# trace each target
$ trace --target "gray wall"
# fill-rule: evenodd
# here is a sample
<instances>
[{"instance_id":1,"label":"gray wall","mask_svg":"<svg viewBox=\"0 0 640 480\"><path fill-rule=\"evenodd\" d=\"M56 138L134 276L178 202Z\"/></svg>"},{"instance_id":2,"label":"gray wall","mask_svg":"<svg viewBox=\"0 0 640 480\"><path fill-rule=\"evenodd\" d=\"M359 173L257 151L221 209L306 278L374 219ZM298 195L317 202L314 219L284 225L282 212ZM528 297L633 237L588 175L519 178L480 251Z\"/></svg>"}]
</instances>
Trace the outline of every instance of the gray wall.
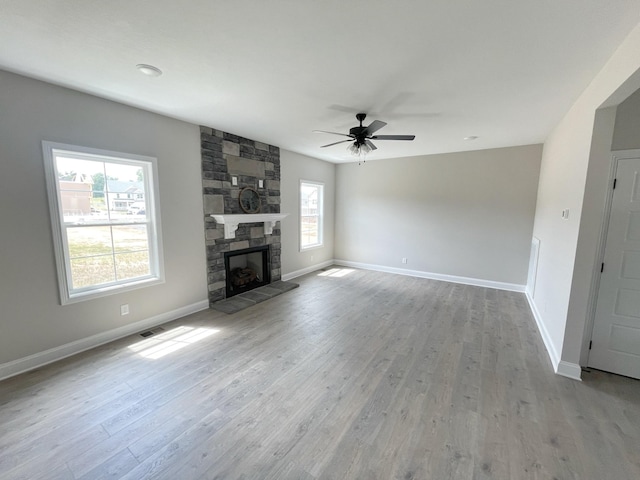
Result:
<instances>
[{"instance_id":1,"label":"gray wall","mask_svg":"<svg viewBox=\"0 0 640 480\"><path fill-rule=\"evenodd\" d=\"M568 327L564 334L576 338L582 335L581 351L576 351L580 344L576 343L574 357L579 354L579 365L588 365L588 344L591 339L593 314L599 286L599 265L602 259L598 257L601 233L606 216L605 210L607 197L611 187L610 178L612 163L611 150L640 149L640 89L618 106L598 109L595 115L588 171L582 208L584 213L580 220L580 232L576 253L577 258L593 258L591 262L584 261L575 263L573 275L576 280L572 283L572 292L567 315L574 319L585 318L586 322L575 322L571 331ZM590 288L586 288L586 280L590 280Z\"/></svg>"},{"instance_id":2,"label":"gray wall","mask_svg":"<svg viewBox=\"0 0 640 480\"><path fill-rule=\"evenodd\" d=\"M640 149L640 88L617 107L615 122L615 127L613 135L612 148L614 150Z\"/></svg>"},{"instance_id":3,"label":"gray wall","mask_svg":"<svg viewBox=\"0 0 640 480\"><path fill-rule=\"evenodd\" d=\"M599 155L607 135L594 132L594 126L610 130L609 111L604 113L601 119L596 118L596 110L618 105L639 87L640 79L638 73L640 66L640 24L629 35L551 133L545 142L542 160L534 226L534 234L541 242L533 303L541 332L555 368L559 373L580 376L579 364L585 345L586 312L592 286L592 275L585 275L585 269L593 271L597 257L593 245L601 224L601 207L593 208L594 203L601 202L601 188L594 179L590 186L587 182L588 170L594 169L601 170L599 164L603 160ZM567 208L571 211L568 221L561 218L561 211ZM577 249L583 238L591 247ZM592 149L594 141L597 148Z\"/></svg>"},{"instance_id":4,"label":"gray wall","mask_svg":"<svg viewBox=\"0 0 640 480\"><path fill-rule=\"evenodd\" d=\"M285 278L290 274L304 270L334 259L335 184L336 165L320 160L285 150L280 150L281 170L281 212L290 214L281 223L282 260L282 273ZM299 186L300 180L314 181L324 183L324 243L322 247L310 249L301 252L299 248Z\"/></svg>"},{"instance_id":5,"label":"gray wall","mask_svg":"<svg viewBox=\"0 0 640 480\"><path fill-rule=\"evenodd\" d=\"M522 285L526 282L542 145L517 147L374 161L361 165L354 163L338 165L336 192L336 259L388 267ZM407 264L400 263L403 257L407 257Z\"/></svg>"},{"instance_id":6,"label":"gray wall","mask_svg":"<svg viewBox=\"0 0 640 480\"><path fill-rule=\"evenodd\" d=\"M600 272L593 263L597 261L595 254L598 248L603 221L607 195L610 188L611 147L616 111L616 106L597 110L594 119L594 124L590 156L592 160L588 169L582 208L585 213L580 218L580 233L576 249L576 257L593 258L590 262L575 262L573 269L573 277L580 280L574 280L572 284L572 293L568 311L568 315L585 318L589 317L589 300L590 290L584 286L589 282L595 287L594 283L599 281ZM588 335L583 339L588 345L591 335L591 328L574 332L572 336ZM585 358L581 359L581 364L585 365L588 348L583 350Z\"/></svg>"},{"instance_id":7,"label":"gray wall","mask_svg":"<svg viewBox=\"0 0 640 480\"><path fill-rule=\"evenodd\" d=\"M24 357L206 300L206 270L198 127L133 108L9 73L0 71L0 214L2 222L0 238L0 365ZM165 261L166 283L97 299L61 306L59 300L41 145L42 139L117 151L157 157ZM120 304L129 303L131 314L120 317Z\"/></svg>"}]
</instances>

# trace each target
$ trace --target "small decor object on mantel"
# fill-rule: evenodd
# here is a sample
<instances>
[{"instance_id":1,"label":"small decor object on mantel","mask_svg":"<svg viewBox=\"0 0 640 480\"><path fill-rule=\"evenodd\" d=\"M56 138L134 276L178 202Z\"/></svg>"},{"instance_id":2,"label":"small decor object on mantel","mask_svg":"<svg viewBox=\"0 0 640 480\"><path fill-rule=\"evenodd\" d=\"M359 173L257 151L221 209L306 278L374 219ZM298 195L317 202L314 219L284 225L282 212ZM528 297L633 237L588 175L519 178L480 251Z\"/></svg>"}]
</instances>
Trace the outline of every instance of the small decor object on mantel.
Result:
<instances>
[{"instance_id":1,"label":"small decor object on mantel","mask_svg":"<svg viewBox=\"0 0 640 480\"><path fill-rule=\"evenodd\" d=\"M251 187L246 187L241 190L239 194L239 200L240 206L245 213L252 214L259 213L261 205L260 202L260 197L257 191Z\"/></svg>"}]
</instances>

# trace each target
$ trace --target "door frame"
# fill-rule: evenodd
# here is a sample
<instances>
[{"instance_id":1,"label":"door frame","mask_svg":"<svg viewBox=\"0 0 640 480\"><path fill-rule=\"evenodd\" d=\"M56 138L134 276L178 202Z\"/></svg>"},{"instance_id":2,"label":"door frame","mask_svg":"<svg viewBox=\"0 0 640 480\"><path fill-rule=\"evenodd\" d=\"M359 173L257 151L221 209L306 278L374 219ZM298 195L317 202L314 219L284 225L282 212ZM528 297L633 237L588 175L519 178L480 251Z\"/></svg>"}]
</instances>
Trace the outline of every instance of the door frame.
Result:
<instances>
[{"instance_id":1,"label":"door frame","mask_svg":"<svg viewBox=\"0 0 640 480\"><path fill-rule=\"evenodd\" d=\"M616 176L619 160L634 158L640 158L640 149L631 149L627 150L612 150L610 163L609 174L607 181L607 190L600 233L596 250L596 255L590 290L585 330L589 334L586 335L587 361L586 366L589 367L589 360L591 351L589 347L592 340L595 321L597 302L599 294L601 274L601 266L604 260L606 245L606 241L608 234L614 190L613 185Z\"/></svg>"}]
</instances>

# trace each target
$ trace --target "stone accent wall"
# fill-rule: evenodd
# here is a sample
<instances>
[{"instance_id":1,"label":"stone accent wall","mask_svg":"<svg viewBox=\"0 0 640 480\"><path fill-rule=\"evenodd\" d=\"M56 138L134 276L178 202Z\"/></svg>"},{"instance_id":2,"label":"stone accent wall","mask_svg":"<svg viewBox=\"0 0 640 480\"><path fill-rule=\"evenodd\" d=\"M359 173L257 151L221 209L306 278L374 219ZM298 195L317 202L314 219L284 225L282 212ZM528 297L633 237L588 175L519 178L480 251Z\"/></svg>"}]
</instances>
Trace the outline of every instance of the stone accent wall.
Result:
<instances>
[{"instance_id":1,"label":"stone accent wall","mask_svg":"<svg viewBox=\"0 0 640 480\"><path fill-rule=\"evenodd\" d=\"M207 127L201 126L202 186L203 184L205 235L207 258L208 297L210 305L225 298L226 292L224 261L224 252L254 247L269 244L271 257L271 282L281 280L281 236L279 227L273 229L273 235L264 235L263 223L249 223L239 225L234 239L224 239L224 225L218 225L210 214L243 214L238 198L240 190L245 187L252 187L259 192L261 200L261 209L259 213L280 213L280 157L279 148ZM232 186L232 179L235 175L238 179L238 186ZM264 187L259 189L259 180L263 180Z\"/></svg>"}]
</instances>

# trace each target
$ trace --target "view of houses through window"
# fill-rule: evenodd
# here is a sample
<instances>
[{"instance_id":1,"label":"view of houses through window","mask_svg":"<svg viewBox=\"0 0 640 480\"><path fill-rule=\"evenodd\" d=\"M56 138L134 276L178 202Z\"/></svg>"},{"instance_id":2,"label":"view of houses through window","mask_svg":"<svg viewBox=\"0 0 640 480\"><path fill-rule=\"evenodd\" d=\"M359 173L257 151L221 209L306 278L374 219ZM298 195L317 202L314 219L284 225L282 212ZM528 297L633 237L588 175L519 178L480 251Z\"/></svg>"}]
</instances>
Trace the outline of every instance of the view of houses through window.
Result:
<instances>
[{"instance_id":1,"label":"view of houses through window","mask_svg":"<svg viewBox=\"0 0 640 480\"><path fill-rule=\"evenodd\" d=\"M323 185L319 183L306 182L302 181L300 184L300 248L303 249L321 246L323 241L322 236L323 196Z\"/></svg>"},{"instance_id":2,"label":"view of houses through window","mask_svg":"<svg viewBox=\"0 0 640 480\"><path fill-rule=\"evenodd\" d=\"M60 235L59 241L64 257L59 263L64 265L65 282L70 299L76 293L81 293L98 288L121 285L158 276L158 264L155 228L150 181L152 163L132 159L103 157L78 151L64 151L53 148L50 153L55 183L55 200L57 209Z\"/></svg>"}]
</instances>

